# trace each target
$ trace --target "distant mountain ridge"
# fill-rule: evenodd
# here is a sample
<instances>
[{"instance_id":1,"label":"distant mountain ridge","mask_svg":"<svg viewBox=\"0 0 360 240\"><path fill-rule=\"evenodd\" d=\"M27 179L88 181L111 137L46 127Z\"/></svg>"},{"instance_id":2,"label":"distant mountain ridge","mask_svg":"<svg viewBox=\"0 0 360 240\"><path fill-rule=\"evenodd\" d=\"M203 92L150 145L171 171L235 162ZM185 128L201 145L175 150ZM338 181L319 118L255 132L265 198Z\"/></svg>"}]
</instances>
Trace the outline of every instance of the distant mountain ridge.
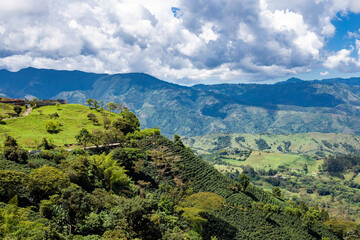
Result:
<instances>
[{"instance_id":1,"label":"distant mountain ridge","mask_svg":"<svg viewBox=\"0 0 360 240\"><path fill-rule=\"evenodd\" d=\"M163 81L144 73L113 74L115 75L88 73L77 71L64 71L29 68L14 72L10 72L6 70L0 70L0 95L22 98L28 94L40 98L65 98L68 102L85 104L87 98L94 98L105 101L123 102L138 115L144 127L160 127L166 137L177 133L181 135L192 136L216 133L267 133L282 134L312 132L330 133L331 132L360 134L360 78L340 79L341 78L308 81L292 78L284 82L273 84L228 84L183 86Z\"/></svg>"}]
</instances>

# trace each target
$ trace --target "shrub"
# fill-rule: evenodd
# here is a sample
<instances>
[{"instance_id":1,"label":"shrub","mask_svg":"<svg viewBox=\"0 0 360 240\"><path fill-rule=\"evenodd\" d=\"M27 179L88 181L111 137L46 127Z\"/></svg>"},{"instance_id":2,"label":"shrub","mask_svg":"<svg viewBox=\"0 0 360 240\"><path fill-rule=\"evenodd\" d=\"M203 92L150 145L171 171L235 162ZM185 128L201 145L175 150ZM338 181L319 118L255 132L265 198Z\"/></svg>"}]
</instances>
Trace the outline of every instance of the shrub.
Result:
<instances>
[{"instance_id":1,"label":"shrub","mask_svg":"<svg viewBox=\"0 0 360 240\"><path fill-rule=\"evenodd\" d=\"M46 123L46 130L50 133L58 133L60 129L60 123L56 120L57 121L49 120Z\"/></svg>"},{"instance_id":2,"label":"shrub","mask_svg":"<svg viewBox=\"0 0 360 240\"><path fill-rule=\"evenodd\" d=\"M95 114L93 113L89 113L87 116L89 120L91 120L93 124L98 124L99 121L98 120Z\"/></svg>"},{"instance_id":3,"label":"shrub","mask_svg":"<svg viewBox=\"0 0 360 240\"><path fill-rule=\"evenodd\" d=\"M49 116L51 119L54 118L58 118L59 116L57 112L56 112L52 114L49 114Z\"/></svg>"},{"instance_id":4,"label":"shrub","mask_svg":"<svg viewBox=\"0 0 360 240\"><path fill-rule=\"evenodd\" d=\"M4 151L3 154L6 159L19 163L26 163L28 159L28 155L26 151L23 149L19 147L4 147Z\"/></svg>"},{"instance_id":5,"label":"shrub","mask_svg":"<svg viewBox=\"0 0 360 240\"><path fill-rule=\"evenodd\" d=\"M19 106L14 106L13 111L14 109L14 111L17 115L18 116L19 116L22 110L23 109Z\"/></svg>"}]
</instances>

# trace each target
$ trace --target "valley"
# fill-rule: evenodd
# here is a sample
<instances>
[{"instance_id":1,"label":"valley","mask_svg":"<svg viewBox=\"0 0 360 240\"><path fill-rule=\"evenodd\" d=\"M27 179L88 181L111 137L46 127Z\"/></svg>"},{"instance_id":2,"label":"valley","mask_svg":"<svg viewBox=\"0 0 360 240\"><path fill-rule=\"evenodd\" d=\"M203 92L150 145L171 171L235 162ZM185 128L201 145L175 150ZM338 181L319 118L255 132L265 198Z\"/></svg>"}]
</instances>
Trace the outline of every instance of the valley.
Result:
<instances>
[{"instance_id":1,"label":"valley","mask_svg":"<svg viewBox=\"0 0 360 240\"><path fill-rule=\"evenodd\" d=\"M358 154L359 144L359 136L339 134L307 133L305 134L281 135L262 134L221 134L184 138L184 144L193 149L195 153L212 165L226 176L236 179L241 172L250 175L252 183L259 187L270 191L275 187L280 187L284 197L298 203L302 202L315 204L326 209L334 216L359 222L360 220L358 213L360 209L358 205L360 198L360 177L357 165L335 172L329 172L324 167L324 162L331 158L331 156L342 154L351 158L351 154Z\"/></svg>"}]
</instances>

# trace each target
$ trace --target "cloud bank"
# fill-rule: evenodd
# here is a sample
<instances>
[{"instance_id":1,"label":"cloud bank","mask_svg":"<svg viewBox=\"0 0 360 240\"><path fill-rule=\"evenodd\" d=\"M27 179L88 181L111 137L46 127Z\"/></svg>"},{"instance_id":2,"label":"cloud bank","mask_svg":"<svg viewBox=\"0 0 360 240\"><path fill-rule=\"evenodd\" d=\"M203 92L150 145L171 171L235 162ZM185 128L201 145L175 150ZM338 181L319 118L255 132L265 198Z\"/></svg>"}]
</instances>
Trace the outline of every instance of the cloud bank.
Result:
<instances>
[{"instance_id":1,"label":"cloud bank","mask_svg":"<svg viewBox=\"0 0 360 240\"><path fill-rule=\"evenodd\" d=\"M343 71L360 71L360 60L357 56L360 51L360 41L355 39L359 34L355 32L351 35L357 43L347 49L341 49L337 52L327 52L326 43L337 31L330 21L339 14L360 13L360 2L356 0L294 0L290 2L285 0L246 0L242 1L228 0L204 1L180 0L85 0L0 0L0 67L15 71L25 67L48 68L112 73L125 72L145 72L160 78L184 84L197 83L259 81L288 76L309 71L320 66Z\"/></svg>"}]
</instances>

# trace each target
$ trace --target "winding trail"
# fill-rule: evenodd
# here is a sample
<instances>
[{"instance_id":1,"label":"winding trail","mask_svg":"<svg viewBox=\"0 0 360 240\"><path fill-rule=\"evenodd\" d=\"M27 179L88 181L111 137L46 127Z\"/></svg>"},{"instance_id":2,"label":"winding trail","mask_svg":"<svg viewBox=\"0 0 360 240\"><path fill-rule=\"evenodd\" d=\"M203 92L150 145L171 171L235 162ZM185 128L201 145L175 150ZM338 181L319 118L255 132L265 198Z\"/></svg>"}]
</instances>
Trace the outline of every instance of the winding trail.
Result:
<instances>
[{"instance_id":1,"label":"winding trail","mask_svg":"<svg viewBox=\"0 0 360 240\"><path fill-rule=\"evenodd\" d=\"M28 107L22 116L26 116L30 114L32 111L32 107L29 107L29 109Z\"/></svg>"}]
</instances>

